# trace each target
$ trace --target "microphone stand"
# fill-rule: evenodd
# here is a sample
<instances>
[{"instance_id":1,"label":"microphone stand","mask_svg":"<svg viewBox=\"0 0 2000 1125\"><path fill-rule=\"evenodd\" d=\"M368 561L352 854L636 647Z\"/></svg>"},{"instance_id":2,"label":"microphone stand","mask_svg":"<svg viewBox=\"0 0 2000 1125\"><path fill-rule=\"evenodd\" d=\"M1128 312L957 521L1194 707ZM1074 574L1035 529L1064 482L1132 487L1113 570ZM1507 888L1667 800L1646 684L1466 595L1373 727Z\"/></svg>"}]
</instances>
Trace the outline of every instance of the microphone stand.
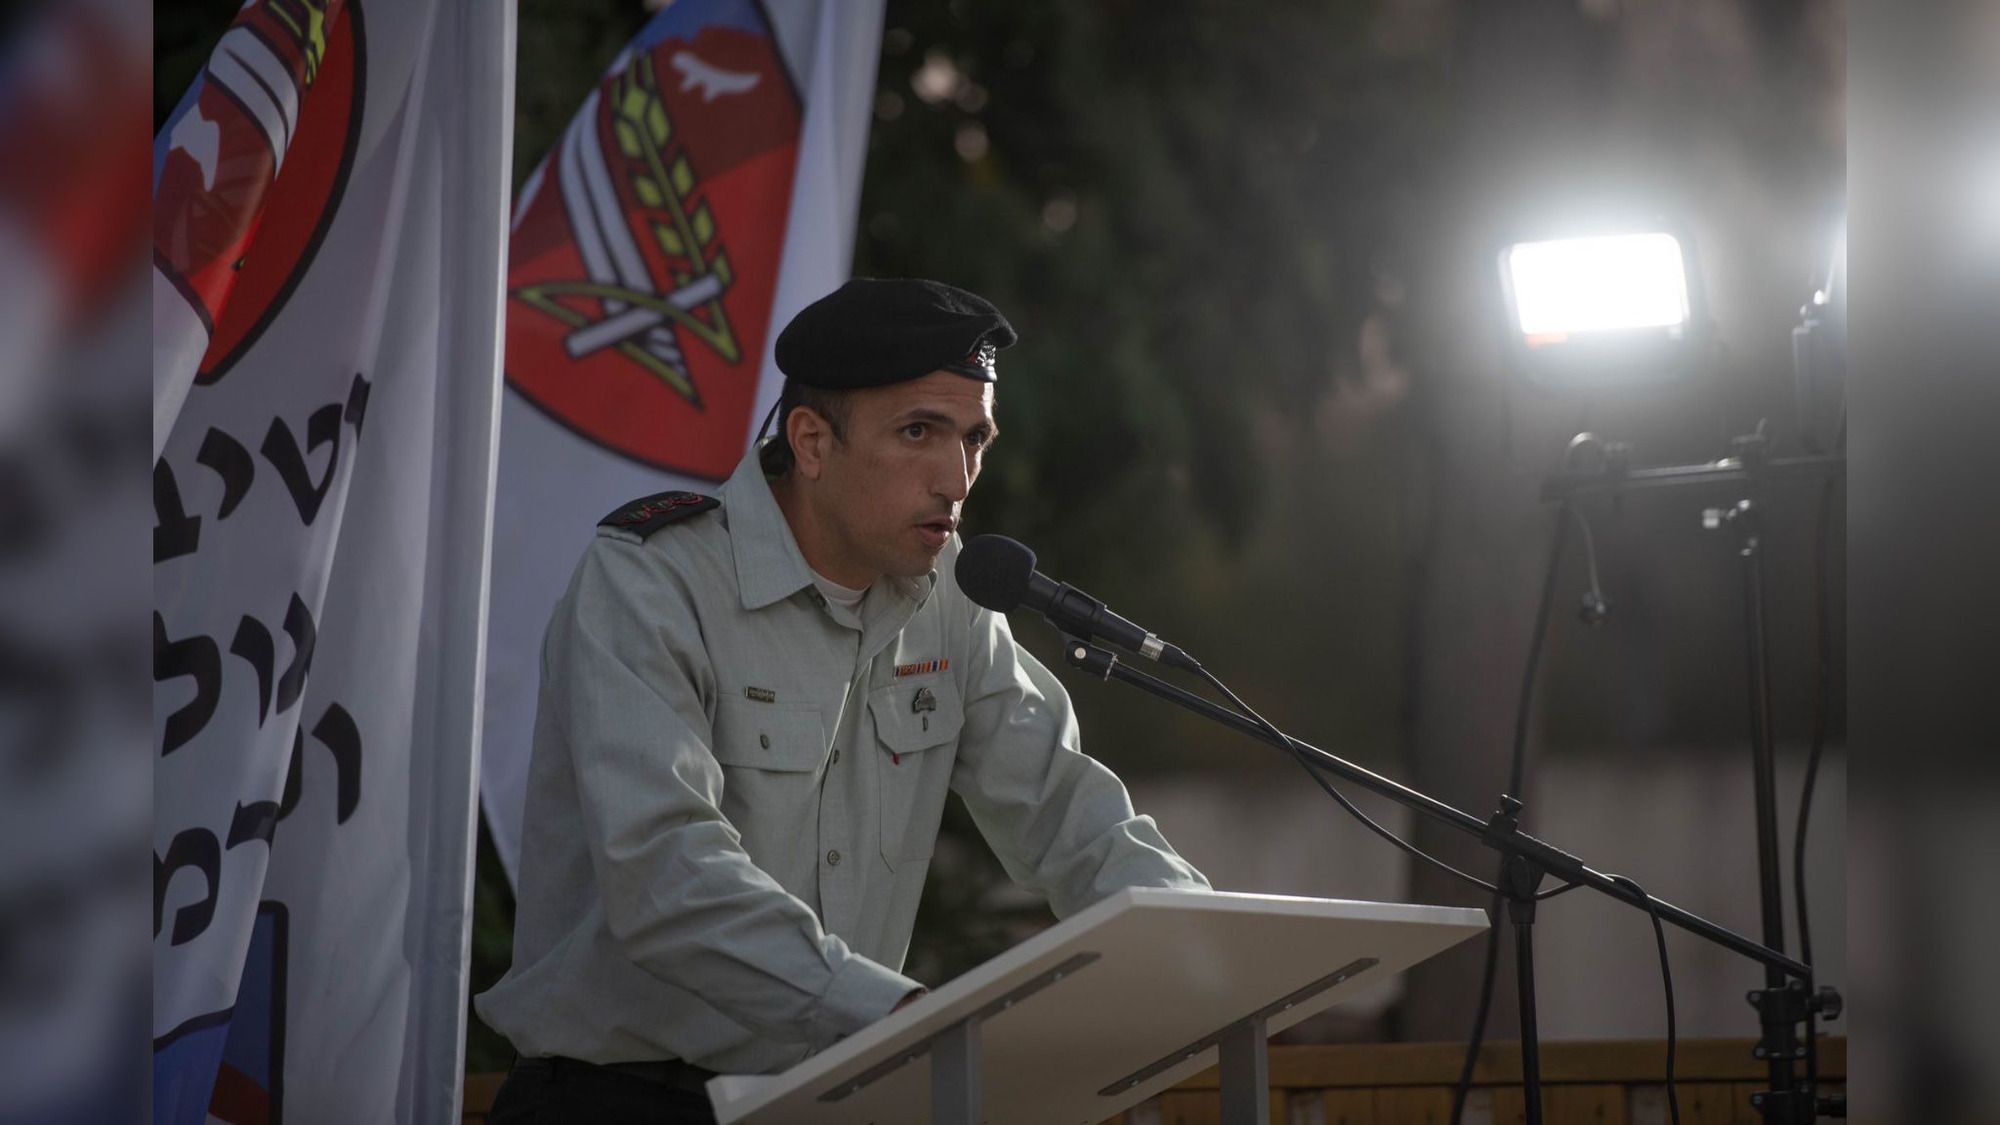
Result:
<instances>
[{"instance_id":1,"label":"microphone stand","mask_svg":"<svg viewBox=\"0 0 2000 1125\"><path fill-rule=\"evenodd\" d=\"M1543 1119L1532 945L1537 890L1546 876L1590 888L1766 966L1773 979L1803 982L1803 995L1812 995L1812 967L1589 867L1583 860L1519 830L1523 802L1502 794L1497 811L1484 820L1311 745L1259 725L1254 720L1120 662L1113 653L1085 639L1065 637L1064 650L1067 663L1103 680L1115 678L1266 743L1303 755L1314 768L1371 791L1480 840L1501 855L1500 886L1516 936L1516 968L1519 985L1523 1083L1528 1125L1541 1125Z\"/></svg>"}]
</instances>

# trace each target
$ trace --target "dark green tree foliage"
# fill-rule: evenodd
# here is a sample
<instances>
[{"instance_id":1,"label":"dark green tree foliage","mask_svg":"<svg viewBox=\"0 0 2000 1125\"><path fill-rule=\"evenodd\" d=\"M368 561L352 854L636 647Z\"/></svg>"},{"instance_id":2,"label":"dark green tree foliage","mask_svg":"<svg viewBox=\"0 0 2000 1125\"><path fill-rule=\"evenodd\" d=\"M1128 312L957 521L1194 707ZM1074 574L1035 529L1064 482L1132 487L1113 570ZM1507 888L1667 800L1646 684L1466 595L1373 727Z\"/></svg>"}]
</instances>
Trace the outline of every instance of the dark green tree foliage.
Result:
<instances>
[{"instance_id":1,"label":"dark green tree foliage","mask_svg":"<svg viewBox=\"0 0 2000 1125\"><path fill-rule=\"evenodd\" d=\"M1447 137L1447 70L1433 42L1384 49L1377 4L889 4L857 240L857 274L937 276L992 296L1024 335L1001 359L1000 440L967 511L967 532L1002 531L1035 545L1048 571L1085 586L1196 650L1306 735L1338 729L1363 759L1393 751L1401 684L1401 592L1407 565L1413 431L1400 405L1416 382L1399 321L1427 205L1428 168ZM1121 769L1223 768L1276 762L1152 701L1090 685L1077 691L1087 749ZM1054 632L1024 619L1018 633L1052 663ZM1363 324L1377 346L1363 357Z\"/></svg>"},{"instance_id":2,"label":"dark green tree foliage","mask_svg":"<svg viewBox=\"0 0 2000 1125\"><path fill-rule=\"evenodd\" d=\"M517 188L548 153L617 54L651 17L637 0L519 0L514 151L514 183Z\"/></svg>"},{"instance_id":3,"label":"dark green tree foliage","mask_svg":"<svg viewBox=\"0 0 2000 1125\"><path fill-rule=\"evenodd\" d=\"M858 274L939 276L991 295L1023 331L1023 342L1003 358L1000 411L1005 439L970 511L980 527L1004 527L1058 558L1107 569L1150 558L1163 535L1194 533L1240 548L1264 508L1270 460L1253 423L1265 411L1295 422L1353 360L1358 323L1372 308L1380 263L1393 256L1412 167L1427 143L1435 73L1420 67L1386 66L1366 52L1371 5L890 3L857 249Z\"/></svg>"}]
</instances>

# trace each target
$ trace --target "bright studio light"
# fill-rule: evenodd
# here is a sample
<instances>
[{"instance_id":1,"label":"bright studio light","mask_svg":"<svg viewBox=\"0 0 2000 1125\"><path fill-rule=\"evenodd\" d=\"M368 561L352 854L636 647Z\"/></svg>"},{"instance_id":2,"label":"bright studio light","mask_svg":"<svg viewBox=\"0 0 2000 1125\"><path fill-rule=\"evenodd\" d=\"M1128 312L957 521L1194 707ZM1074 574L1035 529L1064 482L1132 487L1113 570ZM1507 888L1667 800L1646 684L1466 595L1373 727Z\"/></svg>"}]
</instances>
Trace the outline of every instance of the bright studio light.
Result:
<instances>
[{"instance_id":1,"label":"bright studio light","mask_svg":"<svg viewBox=\"0 0 2000 1125\"><path fill-rule=\"evenodd\" d=\"M1505 250L1501 267L1507 279L1518 329L1530 348L1563 343L1575 334L1655 329L1674 330L1687 325L1690 315L1688 284L1681 243L1671 234L1657 232L1550 240L1516 244Z\"/></svg>"}]
</instances>

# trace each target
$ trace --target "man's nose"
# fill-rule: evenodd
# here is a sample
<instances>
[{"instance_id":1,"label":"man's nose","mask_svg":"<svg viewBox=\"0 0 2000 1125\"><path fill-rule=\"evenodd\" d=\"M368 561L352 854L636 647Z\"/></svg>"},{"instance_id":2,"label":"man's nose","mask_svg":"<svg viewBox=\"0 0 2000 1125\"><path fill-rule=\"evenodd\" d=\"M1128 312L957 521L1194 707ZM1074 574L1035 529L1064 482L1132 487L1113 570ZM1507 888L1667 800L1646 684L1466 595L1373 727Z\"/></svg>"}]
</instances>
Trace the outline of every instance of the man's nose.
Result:
<instances>
[{"instance_id":1,"label":"man's nose","mask_svg":"<svg viewBox=\"0 0 2000 1125\"><path fill-rule=\"evenodd\" d=\"M939 468L935 490L938 494L955 503L964 501L969 493L973 473L969 456L963 447L959 446L954 453L946 453Z\"/></svg>"}]
</instances>

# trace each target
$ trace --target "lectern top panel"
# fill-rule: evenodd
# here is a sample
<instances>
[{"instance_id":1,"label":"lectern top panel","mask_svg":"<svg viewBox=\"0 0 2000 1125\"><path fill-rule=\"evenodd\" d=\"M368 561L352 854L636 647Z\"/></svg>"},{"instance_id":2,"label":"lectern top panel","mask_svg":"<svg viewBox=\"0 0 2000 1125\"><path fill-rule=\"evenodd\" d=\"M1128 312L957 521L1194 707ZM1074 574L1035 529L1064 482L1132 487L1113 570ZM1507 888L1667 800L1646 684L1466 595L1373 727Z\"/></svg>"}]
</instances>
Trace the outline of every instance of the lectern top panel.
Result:
<instances>
[{"instance_id":1,"label":"lectern top panel","mask_svg":"<svg viewBox=\"0 0 2000 1125\"><path fill-rule=\"evenodd\" d=\"M1256 1012L1268 1012L1268 1030L1276 1032L1486 929L1487 916L1478 909L1137 888L1120 892L1032 938L852 1037L776 1076L724 1076L708 1084L720 1122L753 1125L890 1125L925 1122L930 1104L929 1042L970 1015L980 1017L985 1120L990 1123L1096 1123L1216 1063L1211 1034Z\"/></svg>"}]
</instances>

